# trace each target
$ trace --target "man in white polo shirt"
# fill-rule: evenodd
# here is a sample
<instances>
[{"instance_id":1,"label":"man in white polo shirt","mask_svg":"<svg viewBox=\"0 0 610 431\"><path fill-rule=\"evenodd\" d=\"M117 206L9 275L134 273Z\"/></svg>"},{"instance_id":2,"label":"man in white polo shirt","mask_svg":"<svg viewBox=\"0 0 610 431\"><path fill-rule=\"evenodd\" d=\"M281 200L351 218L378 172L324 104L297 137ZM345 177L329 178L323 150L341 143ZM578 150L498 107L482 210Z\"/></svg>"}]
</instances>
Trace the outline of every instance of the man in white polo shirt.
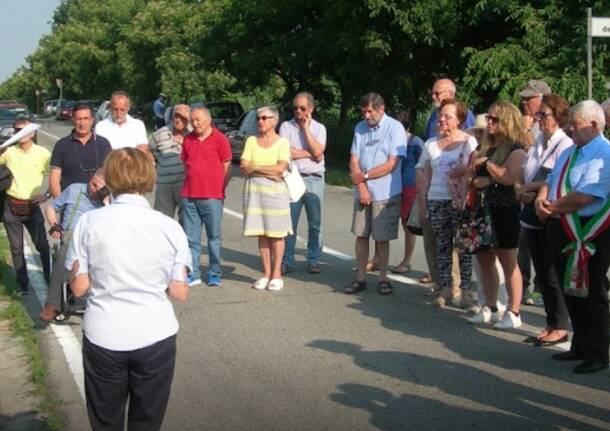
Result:
<instances>
[{"instance_id":1,"label":"man in white polo shirt","mask_svg":"<svg viewBox=\"0 0 610 431\"><path fill-rule=\"evenodd\" d=\"M128 113L130 108L130 99L127 93L123 91L116 91L111 95L110 108L110 116L106 119L98 123L95 128L95 133L105 138L110 142L112 149L117 149L127 147L138 148L150 157L152 157L149 150L146 130L143 122L130 116Z\"/></svg>"}]
</instances>

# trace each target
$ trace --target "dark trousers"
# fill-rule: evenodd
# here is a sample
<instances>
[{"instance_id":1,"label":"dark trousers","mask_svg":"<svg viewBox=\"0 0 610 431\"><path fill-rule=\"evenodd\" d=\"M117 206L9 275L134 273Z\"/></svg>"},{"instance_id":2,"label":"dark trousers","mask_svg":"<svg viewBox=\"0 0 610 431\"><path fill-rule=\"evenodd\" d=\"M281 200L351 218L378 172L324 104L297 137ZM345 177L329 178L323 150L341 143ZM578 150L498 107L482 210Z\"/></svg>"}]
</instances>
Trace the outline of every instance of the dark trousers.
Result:
<instances>
[{"instance_id":1,"label":"dark trousers","mask_svg":"<svg viewBox=\"0 0 610 431\"><path fill-rule=\"evenodd\" d=\"M610 228L592 241L596 247L596 253L588 260L589 286L589 295L583 298L565 295L566 303L572 323L574 331L571 347L572 351L578 354L582 354L586 360L607 363L609 359L609 343L610 343L608 294L607 290L608 282L606 274L610 265ZM564 232L559 220L552 219L548 224L548 236L556 270L562 287L567 258L561 251L570 241Z\"/></svg>"},{"instance_id":2,"label":"dark trousers","mask_svg":"<svg viewBox=\"0 0 610 431\"><path fill-rule=\"evenodd\" d=\"M87 337L83 335L83 356L86 394L88 414L93 431L115 431L124 429L125 409L129 397L128 431L150 431L159 430L162 424L168 402L175 364L176 348L176 336L174 335L145 348L129 351L113 351L102 348L90 342Z\"/></svg>"},{"instance_id":3,"label":"dark trousers","mask_svg":"<svg viewBox=\"0 0 610 431\"><path fill-rule=\"evenodd\" d=\"M529 287L531 279L531 268L533 261L532 253L529 247L529 243L526 232L527 229L521 226L519 236L518 265L522 274L523 292L524 299L529 292ZM533 282L532 281L533 287L532 291L536 292L540 291L537 270Z\"/></svg>"},{"instance_id":4,"label":"dark trousers","mask_svg":"<svg viewBox=\"0 0 610 431\"><path fill-rule=\"evenodd\" d=\"M69 247L69 243L62 243L55 254L55 256L51 273L49 286L47 294L46 305L51 305L57 311L61 311L62 287L68 276L69 272L64 265Z\"/></svg>"},{"instance_id":5,"label":"dark trousers","mask_svg":"<svg viewBox=\"0 0 610 431\"><path fill-rule=\"evenodd\" d=\"M3 221L9 242L13 266L16 272L17 282L19 286L22 290L27 290L29 282L26 263L24 255L24 227L26 228L31 237L36 249L40 255L45 280L48 284L50 275L50 250L45 229L44 220L40 208L36 207L32 215L26 217L20 216L15 216L11 211L7 202L4 207Z\"/></svg>"},{"instance_id":6,"label":"dark trousers","mask_svg":"<svg viewBox=\"0 0 610 431\"><path fill-rule=\"evenodd\" d=\"M537 281L543 298L546 315L547 327L554 329L567 329L569 324L569 315L565 301L563 291L558 279L553 262L552 256L549 252L547 233L545 229L534 229L522 228L525 233L527 238L527 242L536 274Z\"/></svg>"}]
</instances>

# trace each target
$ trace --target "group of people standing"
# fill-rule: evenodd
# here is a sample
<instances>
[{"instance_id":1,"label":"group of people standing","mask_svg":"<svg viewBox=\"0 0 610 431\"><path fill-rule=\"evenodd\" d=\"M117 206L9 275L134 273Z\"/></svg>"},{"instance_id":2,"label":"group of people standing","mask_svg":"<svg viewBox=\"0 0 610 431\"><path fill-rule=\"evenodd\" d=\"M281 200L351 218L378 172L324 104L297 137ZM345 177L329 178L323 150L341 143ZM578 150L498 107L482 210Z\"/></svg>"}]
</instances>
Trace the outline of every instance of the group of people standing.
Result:
<instances>
[{"instance_id":1,"label":"group of people standing","mask_svg":"<svg viewBox=\"0 0 610 431\"><path fill-rule=\"evenodd\" d=\"M528 283L530 259L535 269L534 285L541 292L547 319L547 328L523 341L539 346L551 346L568 341L567 329L571 320L574 331L570 351L552 355L555 360L582 360L574 369L577 374L590 373L608 368L608 279L610 243L606 239L610 222L610 144L603 134L607 119L602 106L589 99L572 107L543 81L531 80L521 92L522 109L506 101L495 102L477 119L455 95L455 85L448 79L436 81L431 94L435 109L427 124L423 150L409 135L410 124L393 119L386 114L383 99L376 93L367 94L361 101L363 121L356 126L351 151L350 168L355 197L352 231L356 238L357 278L344 287L345 294L354 294L367 288L366 271L378 269L378 291L382 296L393 292L387 276L389 241L397 238L399 217L407 228L418 226L422 230L429 274L421 280L433 284L426 292L435 296L434 303L440 307L453 303L469 310L471 323L491 323L495 329L517 328L522 325L520 309ZM412 248L412 237L405 235L405 257L393 271L401 274L409 269L409 252ZM471 280L474 269L480 284L478 294L473 290ZM375 242L374 258L369 261L369 239L371 235ZM501 299L500 278L505 279L506 301ZM411 187L414 172L416 188Z\"/></svg>"},{"instance_id":2,"label":"group of people standing","mask_svg":"<svg viewBox=\"0 0 610 431\"><path fill-rule=\"evenodd\" d=\"M367 289L367 270L378 268L378 294L387 295L394 291L387 272L408 273L416 240L411 228L416 219L422 231L434 303L441 308L452 302L469 309L471 323L492 323L497 330L522 326L520 310L524 287L519 254L529 250L547 315L547 328L525 340L543 347L567 341L570 319L574 330L570 351L552 355L555 360L580 360L575 373L592 373L608 367L609 323L606 273L610 264L610 144L602 135L606 122L601 105L587 100L572 107L540 80L532 80L522 92L522 110L507 101L496 102L478 119L457 97L453 81L437 80L430 94L435 108L427 123L425 142L412 134L409 112L387 115L383 98L377 93L365 94L360 103L363 120L356 125L350 153L350 177L355 189L351 231L356 238L357 277L343 288L347 295ZM9 167L13 176L3 214L19 288L26 294L29 282L23 254L23 227L27 228L41 257L44 277L49 285L48 300L40 316L49 322L57 314L61 285L69 274L70 286L76 296L90 295L83 323L83 350L86 394L90 420L94 429L118 428L124 421L126 401L129 397L128 423L142 429L158 429L163 419L173 375L178 325L169 298L186 301L189 287L201 283L201 234L205 227L209 257L207 285L221 285L221 221L233 154L227 138L215 127L206 108L175 105L170 125L160 125L148 138L143 124L127 114L130 102L127 94L119 90L111 95L111 116L94 127L90 106L75 106L73 132L56 143L52 153L34 143L32 132L0 155L0 164ZM278 110L268 105L256 111L258 133L245 141L239 169L245 178L243 234L257 239L263 272L251 288L279 292L284 286L284 275L296 270L294 258L297 226L303 207L308 220L307 272L321 273L326 128L312 117L316 100L306 91L293 98L293 118L281 124ZM456 247L465 207L484 209L493 234L487 246L474 250ZM397 238L400 219L405 233L404 255L397 267L388 267L390 241ZM51 271L49 246L40 204L52 197L55 201L45 210L52 237L63 241ZM292 202L283 176L296 169L305 183L305 194ZM505 280L508 302L501 301L499 267ZM471 281L473 269L481 282L476 302ZM155 189L154 212L144 196ZM41 193L44 176L49 171L49 192ZM369 238L375 242L374 258L369 260ZM28 120L16 120L15 130L28 126ZM108 373L119 377L108 381Z\"/></svg>"}]
</instances>

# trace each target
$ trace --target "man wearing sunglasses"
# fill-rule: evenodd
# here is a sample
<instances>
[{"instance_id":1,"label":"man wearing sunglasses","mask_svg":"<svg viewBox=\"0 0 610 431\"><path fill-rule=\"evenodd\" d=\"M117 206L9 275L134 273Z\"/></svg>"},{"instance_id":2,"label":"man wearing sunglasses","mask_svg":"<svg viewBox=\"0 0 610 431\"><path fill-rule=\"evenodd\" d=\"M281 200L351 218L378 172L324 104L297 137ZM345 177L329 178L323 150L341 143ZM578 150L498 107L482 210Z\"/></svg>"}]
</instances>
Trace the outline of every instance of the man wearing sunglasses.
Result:
<instances>
[{"instance_id":1,"label":"man wearing sunglasses","mask_svg":"<svg viewBox=\"0 0 610 431\"><path fill-rule=\"evenodd\" d=\"M23 295L29 293L29 280L24 253L24 226L27 230L41 259L45 281L49 282L50 270L50 250L46 235L43 216L39 205L48 199L48 195L41 193L42 184L49 169L50 153L47 149L33 142L34 133L30 133L19 140L18 144L5 149L0 150L0 165L4 165L12 172L13 180L6 194L6 201L3 210L3 220L10 246L13 267L16 272L19 293ZM12 125L17 133L29 124L29 119L16 119Z\"/></svg>"},{"instance_id":2,"label":"man wearing sunglasses","mask_svg":"<svg viewBox=\"0 0 610 431\"><path fill-rule=\"evenodd\" d=\"M291 215L293 234L287 237L282 267L282 274L293 272L297 227L302 207L304 206L308 222L307 267L309 273L315 274L320 272L319 260L322 252L322 206L324 195L325 182L324 177L325 168L324 163L324 152L326 144L326 127L312 118L315 102L313 95L307 92L300 92L293 98L294 118L281 124L279 134L290 142L291 150L291 156L294 161L293 168L298 169L306 185L306 191L299 201L291 203Z\"/></svg>"},{"instance_id":3,"label":"man wearing sunglasses","mask_svg":"<svg viewBox=\"0 0 610 431\"><path fill-rule=\"evenodd\" d=\"M184 165L180 157L184 137L192 130L190 123L190 107L185 104L178 104L173 109L171 124L160 128L150 135L149 140L150 149L156 161L156 170L157 174L156 181L154 209L161 212L173 219L178 208L179 223L183 226L182 214L180 210L181 191L184 181L185 172Z\"/></svg>"},{"instance_id":4,"label":"man wearing sunglasses","mask_svg":"<svg viewBox=\"0 0 610 431\"><path fill-rule=\"evenodd\" d=\"M90 105L83 103L78 103L74 107L72 116L74 127L71 133L57 142L53 149L51 160L51 170L49 176L49 188L52 196L56 198L69 186L76 183L83 184L88 183L92 176L103 164L106 157L112 149L109 141L105 138L94 133L92 129L93 125L93 113Z\"/></svg>"}]
</instances>

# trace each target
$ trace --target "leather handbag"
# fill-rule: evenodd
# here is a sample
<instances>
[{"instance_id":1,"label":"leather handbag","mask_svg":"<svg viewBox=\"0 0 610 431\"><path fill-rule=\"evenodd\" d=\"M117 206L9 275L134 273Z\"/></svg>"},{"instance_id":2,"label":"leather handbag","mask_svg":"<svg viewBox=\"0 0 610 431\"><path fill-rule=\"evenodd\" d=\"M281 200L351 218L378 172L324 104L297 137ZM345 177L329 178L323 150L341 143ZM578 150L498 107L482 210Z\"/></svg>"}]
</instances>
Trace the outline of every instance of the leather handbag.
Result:
<instances>
[{"instance_id":1,"label":"leather handbag","mask_svg":"<svg viewBox=\"0 0 610 431\"><path fill-rule=\"evenodd\" d=\"M415 199L410 211L409 216L407 220L407 228L410 233L419 236L423 235L423 231L419 211L419 204L418 199Z\"/></svg>"},{"instance_id":2,"label":"leather handbag","mask_svg":"<svg viewBox=\"0 0 610 431\"><path fill-rule=\"evenodd\" d=\"M299 201L306 191L306 186L303 179L300 174L298 170L291 159L288 168L283 175L283 179L287 187L290 199L292 203Z\"/></svg>"}]
</instances>

